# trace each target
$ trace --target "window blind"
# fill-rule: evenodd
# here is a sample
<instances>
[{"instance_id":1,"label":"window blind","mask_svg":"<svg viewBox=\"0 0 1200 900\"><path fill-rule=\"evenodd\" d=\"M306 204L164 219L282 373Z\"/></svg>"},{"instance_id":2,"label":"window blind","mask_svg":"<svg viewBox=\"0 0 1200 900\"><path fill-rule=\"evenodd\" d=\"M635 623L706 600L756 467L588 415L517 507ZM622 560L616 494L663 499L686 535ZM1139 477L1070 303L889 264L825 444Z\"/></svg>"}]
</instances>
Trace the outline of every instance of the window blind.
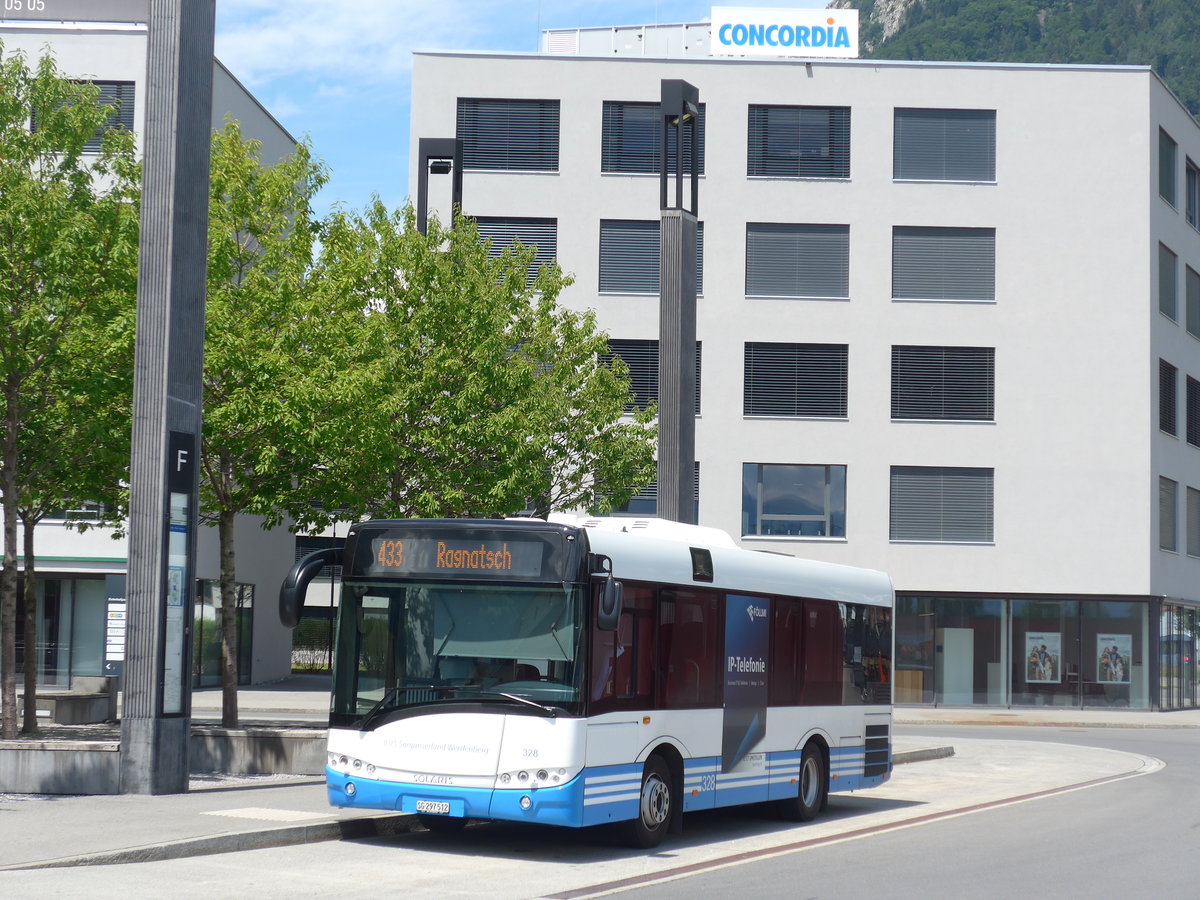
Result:
<instances>
[{"instance_id":1,"label":"window blind","mask_svg":"<svg viewBox=\"0 0 1200 900\"><path fill-rule=\"evenodd\" d=\"M994 470L988 468L910 467L891 467L891 486L890 538L897 541L968 542L991 542L993 538L993 492Z\"/></svg>"},{"instance_id":2,"label":"window blind","mask_svg":"<svg viewBox=\"0 0 1200 900\"><path fill-rule=\"evenodd\" d=\"M659 221L625 220L600 220L599 291L609 293L658 294L660 289L660 225ZM703 260L704 232L703 223L697 223L696 288L699 295L703 290Z\"/></svg>"},{"instance_id":3,"label":"window blind","mask_svg":"<svg viewBox=\"0 0 1200 900\"><path fill-rule=\"evenodd\" d=\"M995 301L995 228L914 227L897 226L893 230L893 251L892 274L894 299L950 300L965 301Z\"/></svg>"},{"instance_id":4,"label":"window blind","mask_svg":"<svg viewBox=\"0 0 1200 900\"><path fill-rule=\"evenodd\" d=\"M558 171L559 158L560 105L558 100L459 98L457 106L456 136L463 141L463 169L482 169Z\"/></svg>"},{"instance_id":5,"label":"window blind","mask_svg":"<svg viewBox=\"0 0 1200 900\"><path fill-rule=\"evenodd\" d=\"M994 347L892 346L891 416L895 419L914 419L992 421L994 417Z\"/></svg>"},{"instance_id":6,"label":"window blind","mask_svg":"<svg viewBox=\"0 0 1200 900\"><path fill-rule=\"evenodd\" d=\"M532 285L541 266L555 260L557 255L557 219L482 216L475 219L481 238L491 240L489 255L495 258L519 240L522 245L536 248L534 259L527 272L527 284Z\"/></svg>"},{"instance_id":7,"label":"window blind","mask_svg":"<svg viewBox=\"0 0 1200 900\"><path fill-rule=\"evenodd\" d=\"M898 180L977 181L991 182L995 180L995 110L896 108L894 115L894 178Z\"/></svg>"},{"instance_id":8,"label":"window blind","mask_svg":"<svg viewBox=\"0 0 1200 900\"><path fill-rule=\"evenodd\" d=\"M602 114L601 168L603 172L656 174L660 173L661 133L660 105L656 103L604 101ZM705 106L701 103L696 126L697 161L699 173L704 174L705 122ZM674 129L667 129L667 170L669 174L676 174L676 134ZM691 173L691 141L685 140L683 159L684 173Z\"/></svg>"},{"instance_id":9,"label":"window blind","mask_svg":"<svg viewBox=\"0 0 1200 900\"><path fill-rule=\"evenodd\" d=\"M806 297L821 298L848 298L849 250L849 225L762 223L748 223L746 237L746 295L753 296Z\"/></svg>"},{"instance_id":10,"label":"window blind","mask_svg":"<svg viewBox=\"0 0 1200 900\"><path fill-rule=\"evenodd\" d=\"M844 107L777 106L750 105L748 115L748 150L747 175L752 176L848 178L850 173L850 108Z\"/></svg>"},{"instance_id":11,"label":"window blind","mask_svg":"<svg viewBox=\"0 0 1200 900\"><path fill-rule=\"evenodd\" d=\"M747 342L744 351L744 416L826 417L842 418L847 415L848 344L808 344Z\"/></svg>"}]
</instances>

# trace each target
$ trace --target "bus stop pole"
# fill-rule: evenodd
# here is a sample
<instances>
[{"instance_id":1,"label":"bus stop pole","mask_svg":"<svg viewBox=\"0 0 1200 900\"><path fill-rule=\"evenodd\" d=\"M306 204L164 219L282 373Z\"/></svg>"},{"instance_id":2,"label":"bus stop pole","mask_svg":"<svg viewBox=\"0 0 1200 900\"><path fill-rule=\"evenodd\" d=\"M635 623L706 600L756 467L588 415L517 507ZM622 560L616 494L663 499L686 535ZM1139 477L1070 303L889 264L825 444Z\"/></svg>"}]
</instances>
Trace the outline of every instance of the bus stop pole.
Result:
<instances>
[{"instance_id":1,"label":"bus stop pole","mask_svg":"<svg viewBox=\"0 0 1200 900\"><path fill-rule=\"evenodd\" d=\"M187 791L189 774L191 629L193 616L200 433L215 10L215 0L150 0L134 384L129 535L128 620L121 736L121 792L137 794L183 793Z\"/></svg>"}]
</instances>

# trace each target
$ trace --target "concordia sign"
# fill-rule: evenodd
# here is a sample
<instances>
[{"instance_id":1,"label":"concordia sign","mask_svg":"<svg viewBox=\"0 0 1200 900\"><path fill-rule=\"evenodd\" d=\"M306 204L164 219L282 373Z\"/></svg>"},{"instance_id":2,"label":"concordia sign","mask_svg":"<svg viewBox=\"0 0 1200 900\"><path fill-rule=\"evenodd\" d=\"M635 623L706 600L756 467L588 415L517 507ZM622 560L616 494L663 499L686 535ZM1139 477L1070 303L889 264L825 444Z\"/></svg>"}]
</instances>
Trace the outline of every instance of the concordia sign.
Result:
<instances>
[{"instance_id":1,"label":"concordia sign","mask_svg":"<svg viewBox=\"0 0 1200 900\"><path fill-rule=\"evenodd\" d=\"M747 8L714 7L711 14L712 32L711 55L728 56L835 58L855 58L859 56L859 10Z\"/></svg>"}]
</instances>

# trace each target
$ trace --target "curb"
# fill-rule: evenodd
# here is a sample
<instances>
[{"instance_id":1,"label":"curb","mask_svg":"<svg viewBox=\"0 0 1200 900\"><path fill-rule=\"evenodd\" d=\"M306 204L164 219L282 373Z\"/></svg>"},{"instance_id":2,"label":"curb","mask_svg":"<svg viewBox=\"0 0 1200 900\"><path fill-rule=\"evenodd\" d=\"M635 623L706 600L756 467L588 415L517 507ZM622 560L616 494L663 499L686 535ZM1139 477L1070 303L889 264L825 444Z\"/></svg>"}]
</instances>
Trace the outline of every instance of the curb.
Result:
<instances>
[{"instance_id":1,"label":"curb","mask_svg":"<svg viewBox=\"0 0 1200 900\"><path fill-rule=\"evenodd\" d=\"M8 871L123 864L167 860L337 840L354 840L388 836L408 832L416 818L407 814L385 814L381 815L313 824L208 836L123 849L3 866L0 871Z\"/></svg>"},{"instance_id":2,"label":"curb","mask_svg":"<svg viewBox=\"0 0 1200 900\"><path fill-rule=\"evenodd\" d=\"M892 759L893 766L903 764L953 757L955 753L953 746L924 748L906 751L893 752Z\"/></svg>"}]
</instances>

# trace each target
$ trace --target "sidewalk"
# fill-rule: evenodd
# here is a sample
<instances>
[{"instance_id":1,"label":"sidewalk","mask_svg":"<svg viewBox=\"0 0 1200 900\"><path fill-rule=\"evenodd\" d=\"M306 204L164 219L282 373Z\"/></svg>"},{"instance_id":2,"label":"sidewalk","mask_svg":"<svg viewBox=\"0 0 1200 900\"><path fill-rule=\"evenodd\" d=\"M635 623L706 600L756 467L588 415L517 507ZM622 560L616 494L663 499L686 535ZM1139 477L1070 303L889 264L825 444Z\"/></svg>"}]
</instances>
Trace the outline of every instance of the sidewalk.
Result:
<instances>
[{"instance_id":1,"label":"sidewalk","mask_svg":"<svg viewBox=\"0 0 1200 900\"><path fill-rule=\"evenodd\" d=\"M0 795L0 820L5 824L5 840L0 842L0 869L144 861L331 840L400 833L419 828L411 815L344 811L328 806L323 778L303 776L204 776L193 778L190 793L177 795L64 796ZM1200 728L1200 710L1166 713L1108 710L1037 709L1033 710L992 710L896 708L893 748L896 763L943 758L954 752L947 742L905 733L919 727L955 725L1044 725L1048 726ZM327 708L327 677L303 676L238 692L242 722L283 724L323 714ZM221 693L217 688L193 693L193 719L201 723L219 721Z\"/></svg>"}]
</instances>

